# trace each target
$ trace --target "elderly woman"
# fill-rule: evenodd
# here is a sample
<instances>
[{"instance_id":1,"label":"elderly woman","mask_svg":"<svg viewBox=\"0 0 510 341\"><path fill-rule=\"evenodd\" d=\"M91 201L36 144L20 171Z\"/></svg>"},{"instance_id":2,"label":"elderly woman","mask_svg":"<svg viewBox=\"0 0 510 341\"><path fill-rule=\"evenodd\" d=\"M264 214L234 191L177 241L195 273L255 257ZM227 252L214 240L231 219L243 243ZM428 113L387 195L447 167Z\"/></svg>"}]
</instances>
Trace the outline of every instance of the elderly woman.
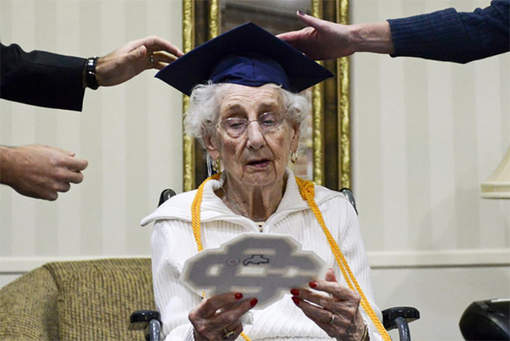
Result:
<instances>
[{"instance_id":1,"label":"elderly woman","mask_svg":"<svg viewBox=\"0 0 510 341\"><path fill-rule=\"evenodd\" d=\"M298 148L301 124L310 111L310 102L299 91L327 77L328 73L298 53L281 59L267 53L280 48L293 49L254 25L242 26L211 41L175 62L174 69L164 70L167 74L157 75L185 93L191 92L190 105L185 120L186 132L199 140L212 160L221 162L221 175L208 179L198 190L180 194L170 199L141 223L155 222L152 239L154 288L156 304L161 313L166 340L342 340L350 341L380 340L379 311L373 302L367 261L354 209L342 194L296 178L287 166ZM203 299L179 280L184 262L198 252L194 224L199 224L198 232L205 248L213 248L245 232L289 234L302 244L303 249L312 250L331 267L325 278L310 282L308 288L291 288L286 296L264 309L255 309L258 299L239 292L229 292ZM184 85L179 77L171 79L181 68L191 69L185 63L197 63L193 54L205 49L209 59L219 39L223 50L233 43L238 50L243 41L255 42L263 40L268 49L218 56L205 74ZM301 59L302 69L314 70L304 84L296 85L301 70L290 70L283 66L295 57ZM340 271L323 228L340 244L344 271ZM345 267L353 275L346 283ZM249 310L253 318L249 321L243 317ZM208 78L209 83L189 87Z\"/></svg>"}]
</instances>

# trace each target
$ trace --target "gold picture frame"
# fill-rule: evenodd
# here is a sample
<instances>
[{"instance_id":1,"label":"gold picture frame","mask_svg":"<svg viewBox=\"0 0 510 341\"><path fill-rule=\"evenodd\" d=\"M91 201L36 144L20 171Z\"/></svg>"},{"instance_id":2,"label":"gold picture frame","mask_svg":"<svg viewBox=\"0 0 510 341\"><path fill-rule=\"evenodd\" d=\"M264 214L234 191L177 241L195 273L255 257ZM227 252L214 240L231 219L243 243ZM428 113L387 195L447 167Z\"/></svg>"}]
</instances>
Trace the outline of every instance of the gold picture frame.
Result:
<instances>
[{"instance_id":1,"label":"gold picture frame","mask_svg":"<svg viewBox=\"0 0 510 341\"><path fill-rule=\"evenodd\" d=\"M345 187L351 187L351 140L349 59L345 57L339 59L320 62L323 66L327 68L335 75L334 79L330 79L312 87L312 106L313 116L311 122L312 135L311 140L311 152L312 180L317 184L336 190ZM183 52L188 52L196 46L220 34L222 14L221 0L183 0ZM207 175L204 152L199 144L183 133L183 190L188 191L196 188ZM313 16L348 25L349 17L349 0L306 0L310 1L309 11ZM183 95L183 112L186 112L190 97Z\"/></svg>"}]
</instances>

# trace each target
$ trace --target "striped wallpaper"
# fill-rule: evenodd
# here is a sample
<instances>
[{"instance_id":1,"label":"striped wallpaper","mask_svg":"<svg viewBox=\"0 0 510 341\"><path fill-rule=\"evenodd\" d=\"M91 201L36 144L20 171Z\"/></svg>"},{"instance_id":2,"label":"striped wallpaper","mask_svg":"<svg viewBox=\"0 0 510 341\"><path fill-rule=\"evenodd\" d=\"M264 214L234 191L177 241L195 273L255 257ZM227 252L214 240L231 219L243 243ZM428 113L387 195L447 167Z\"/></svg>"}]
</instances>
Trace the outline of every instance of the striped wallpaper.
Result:
<instances>
[{"instance_id":1,"label":"striped wallpaper","mask_svg":"<svg viewBox=\"0 0 510 341\"><path fill-rule=\"evenodd\" d=\"M359 201L362 228L368 249L374 251L497 249L506 249L507 255L510 245L510 201L481 199L479 185L498 165L510 143L510 53L465 65L406 58L394 58L379 55L359 54L353 58L352 78L353 82L354 189ZM468 11L489 5L489 1L362 0L352 2L354 22L372 22L388 18L418 14L450 7Z\"/></svg>"},{"instance_id":2,"label":"striped wallpaper","mask_svg":"<svg viewBox=\"0 0 510 341\"><path fill-rule=\"evenodd\" d=\"M78 157L87 159L89 163L84 182L75 186L54 203L24 198L5 186L0 186L0 257L61 256L150 254L149 242L150 230L139 228L139 219L155 208L160 191L167 186L181 191L181 96L160 81L153 78L154 70L145 73L125 84L111 88L101 88L97 91L86 90L83 112L44 109L0 100L0 145L45 144L75 151ZM25 50L40 49L81 56L103 55L131 40L155 34L181 46L181 0L153 0L149 1L123 0L105 1L79 0L0 0L0 40L4 43L18 42Z\"/></svg>"},{"instance_id":3,"label":"striped wallpaper","mask_svg":"<svg viewBox=\"0 0 510 341\"><path fill-rule=\"evenodd\" d=\"M490 264L493 254L508 254L510 249L510 201L482 200L479 196L479 184L497 165L510 143L510 54L465 65L458 65L367 54L359 54L352 58L352 93L354 189L359 206L362 229L372 264L390 265L394 263L412 265L415 260L407 257L419 252L429 258L435 255L440 264L447 263L456 250L467 256L473 249ZM0 144L17 145L40 143L71 150L89 161L84 183L75 186L55 202L44 202L23 197L4 186L0 186L0 261L23 257L43 258L60 257L149 254L150 229L144 230L138 227L138 221L155 207L161 188L170 187L180 191L182 182L181 96L154 78L151 70L128 83L117 87L86 91L84 109L81 113L44 109L0 100ZM42 49L80 56L102 55L130 40L154 33L181 46L181 0L122 1L66 0L0 0L0 40L4 43L18 42L27 50ZM352 22L375 21L453 6L466 10L487 5L490 1L396 0L351 0Z\"/></svg>"}]
</instances>

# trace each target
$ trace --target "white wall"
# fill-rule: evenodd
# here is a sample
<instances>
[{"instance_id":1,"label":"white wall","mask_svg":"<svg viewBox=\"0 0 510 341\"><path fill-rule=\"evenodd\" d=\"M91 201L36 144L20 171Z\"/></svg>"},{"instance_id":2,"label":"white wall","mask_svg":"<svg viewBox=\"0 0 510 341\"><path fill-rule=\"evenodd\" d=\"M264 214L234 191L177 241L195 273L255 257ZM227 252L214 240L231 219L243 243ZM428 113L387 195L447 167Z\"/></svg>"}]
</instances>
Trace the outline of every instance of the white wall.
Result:
<instances>
[{"instance_id":1,"label":"white wall","mask_svg":"<svg viewBox=\"0 0 510 341\"><path fill-rule=\"evenodd\" d=\"M510 296L510 202L479 200L479 182L487 177L501 159L510 142L510 54L465 65L459 65L364 54L353 57L352 81L354 190L357 198L362 228L373 270L373 281L379 306L414 305L420 309L423 318L413 325L413 340L462 340L457 325L461 313L471 301L487 298ZM161 82L152 78L154 72L147 72L125 85L93 91L87 90L82 113L43 109L0 100L0 144L15 145L43 143L71 150L90 161L84 181L53 203L24 198L5 187L0 187L0 287L20 274L51 260L110 256L149 255L149 231L138 227L139 219L154 208L160 190L167 186L181 191L181 96ZM0 39L3 43L18 42L27 50L42 49L83 56L102 55L126 42L150 34L157 34L181 46L181 2L177 0L126 1L58 0L0 0ZM353 22L375 21L453 6L467 11L490 1L398 0L351 0Z\"/></svg>"},{"instance_id":2,"label":"white wall","mask_svg":"<svg viewBox=\"0 0 510 341\"><path fill-rule=\"evenodd\" d=\"M354 189L360 213L361 227L368 248L378 303L382 307L401 304L417 306L423 317L413 325L413 340L462 340L458 327L459 318L469 303L475 300L510 296L510 201L480 199L480 185L497 166L510 144L510 54L503 55L464 65L360 53L352 58ZM490 1L400 0L352 0L352 22L373 22L452 7L470 12L476 7L486 7Z\"/></svg>"}]
</instances>

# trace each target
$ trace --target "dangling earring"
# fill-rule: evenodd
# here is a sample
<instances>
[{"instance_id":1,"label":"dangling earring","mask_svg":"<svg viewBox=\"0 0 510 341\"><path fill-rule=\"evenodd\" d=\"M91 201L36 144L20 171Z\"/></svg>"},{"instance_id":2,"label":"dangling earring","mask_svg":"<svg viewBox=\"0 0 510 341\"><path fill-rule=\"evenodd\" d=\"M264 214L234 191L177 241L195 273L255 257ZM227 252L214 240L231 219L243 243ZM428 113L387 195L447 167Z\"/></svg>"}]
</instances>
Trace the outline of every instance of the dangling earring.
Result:
<instances>
[{"instance_id":1,"label":"dangling earring","mask_svg":"<svg viewBox=\"0 0 510 341\"><path fill-rule=\"evenodd\" d=\"M209 154L207 154L206 159L208 176L210 177L211 176L214 174L219 173L221 170L221 162L219 158L216 160L212 160L212 159Z\"/></svg>"},{"instance_id":2,"label":"dangling earring","mask_svg":"<svg viewBox=\"0 0 510 341\"><path fill-rule=\"evenodd\" d=\"M291 163L295 164L298 158L298 156L297 152L292 152L290 156L290 159Z\"/></svg>"},{"instance_id":3,"label":"dangling earring","mask_svg":"<svg viewBox=\"0 0 510 341\"><path fill-rule=\"evenodd\" d=\"M213 175L213 162L209 154L207 154L206 157L207 170L208 176L209 177Z\"/></svg>"},{"instance_id":4,"label":"dangling earring","mask_svg":"<svg viewBox=\"0 0 510 341\"><path fill-rule=\"evenodd\" d=\"M213 161L213 164L212 165L214 173L220 173L221 171L221 160L218 158L217 160Z\"/></svg>"}]
</instances>

